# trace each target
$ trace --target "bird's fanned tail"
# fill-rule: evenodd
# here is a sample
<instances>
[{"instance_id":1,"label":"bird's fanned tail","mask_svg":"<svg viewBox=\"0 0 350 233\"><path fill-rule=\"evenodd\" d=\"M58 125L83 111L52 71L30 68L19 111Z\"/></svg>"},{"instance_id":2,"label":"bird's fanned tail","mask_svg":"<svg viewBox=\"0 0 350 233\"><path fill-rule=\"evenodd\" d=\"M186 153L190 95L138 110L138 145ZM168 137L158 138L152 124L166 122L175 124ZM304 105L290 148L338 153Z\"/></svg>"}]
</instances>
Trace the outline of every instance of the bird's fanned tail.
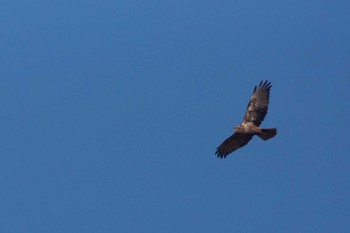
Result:
<instances>
[{"instance_id":1,"label":"bird's fanned tail","mask_svg":"<svg viewBox=\"0 0 350 233\"><path fill-rule=\"evenodd\" d=\"M259 137L265 141L272 138L273 137L277 134L277 129L275 128L271 128L267 129L261 129L262 133L261 134L257 134Z\"/></svg>"}]
</instances>

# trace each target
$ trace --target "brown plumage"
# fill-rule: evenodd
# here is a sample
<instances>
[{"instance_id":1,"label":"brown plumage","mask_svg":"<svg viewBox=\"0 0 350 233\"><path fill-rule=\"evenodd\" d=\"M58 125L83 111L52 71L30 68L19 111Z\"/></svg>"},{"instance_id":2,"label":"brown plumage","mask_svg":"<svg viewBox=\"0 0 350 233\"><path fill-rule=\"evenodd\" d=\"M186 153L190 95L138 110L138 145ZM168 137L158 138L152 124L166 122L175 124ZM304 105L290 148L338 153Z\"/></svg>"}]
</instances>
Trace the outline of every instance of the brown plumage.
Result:
<instances>
[{"instance_id":1,"label":"brown plumage","mask_svg":"<svg viewBox=\"0 0 350 233\"><path fill-rule=\"evenodd\" d=\"M263 129L259 128L260 124L264 119L266 115L268 110L270 92L271 86L272 88L271 82L265 81L266 82L261 81L258 86L255 86L254 90L247 107L245 115L242 122L239 126L234 127L235 133L224 141L217 149L215 154L220 158L226 158L227 155L236 150L246 145L253 137L255 135L259 136L262 140L267 140L273 137L277 134L277 128Z\"/></svg>"}]
</instances>

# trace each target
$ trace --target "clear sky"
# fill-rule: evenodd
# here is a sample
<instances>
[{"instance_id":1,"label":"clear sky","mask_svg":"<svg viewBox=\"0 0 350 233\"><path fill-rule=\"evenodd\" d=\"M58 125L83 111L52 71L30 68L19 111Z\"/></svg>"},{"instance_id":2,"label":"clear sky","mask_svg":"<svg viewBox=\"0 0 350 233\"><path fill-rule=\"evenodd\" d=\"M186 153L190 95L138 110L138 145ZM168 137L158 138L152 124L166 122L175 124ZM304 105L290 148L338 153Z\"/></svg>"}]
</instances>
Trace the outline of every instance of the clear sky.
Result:
<instances>
[{"instance_id":1,"label":"clear sky","mask_svg":"<svg viewBox=\"0 0 350 233\"><path fill-rule=\"evenodd\" d=\"M126 1L39 0L29 1L3 0L0 5L0 117L0 232L101 233L119 232L136 233L276 232L301 233L350 232L350 155L349 151L350 77L350 1L266 1L228 0L208 1L174 0ZM232 133L232 128L241 122L250 96L255 85L266 78L272 82L270 108L262 127L278 127L278 136L265 142L257 138L225 159L215 158L215 148Z\"/></svg>"}]
</instances>

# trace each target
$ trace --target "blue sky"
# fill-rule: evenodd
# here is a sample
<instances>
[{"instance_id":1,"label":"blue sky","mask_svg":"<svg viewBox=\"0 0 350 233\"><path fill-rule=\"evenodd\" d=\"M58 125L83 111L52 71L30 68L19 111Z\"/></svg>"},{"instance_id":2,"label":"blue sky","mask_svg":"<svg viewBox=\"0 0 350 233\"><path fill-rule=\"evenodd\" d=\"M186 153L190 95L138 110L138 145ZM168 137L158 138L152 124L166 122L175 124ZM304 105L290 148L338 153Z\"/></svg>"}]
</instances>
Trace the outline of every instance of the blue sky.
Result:
<instances>
[{"instance_id":1,"label":"blue sky","mask_svg":"<svg viewBox=\"0 0 350 233\"><path fill-rule=\"evenodd\" d=\"M1 45L0 62L1 138L0 155L0 232L15 232L89 233L96 232L160 233L197 232L348 232L350 228L350 182L349 133L350 63L349 1L171 1L167 0L135 1L41 1L5 1L0 4ZM254 86L266 78L273 83L269 112L262 126L279 128L277 137L265 142L256 137L246 146L222 161L214 156L215 148L232 133L232 127L240 123Z\"/></svg>"}]
</instances>

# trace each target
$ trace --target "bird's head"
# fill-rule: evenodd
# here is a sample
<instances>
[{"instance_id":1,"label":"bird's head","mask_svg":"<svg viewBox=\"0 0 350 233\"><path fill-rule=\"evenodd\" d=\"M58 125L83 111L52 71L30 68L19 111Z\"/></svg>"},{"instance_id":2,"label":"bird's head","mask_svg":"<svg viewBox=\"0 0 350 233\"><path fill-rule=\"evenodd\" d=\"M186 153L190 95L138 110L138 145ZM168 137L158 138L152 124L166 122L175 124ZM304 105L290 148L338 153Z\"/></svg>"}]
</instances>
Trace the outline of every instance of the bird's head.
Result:
<instances>
[{"instance_id":1,"label":"bird's head","mask_svg":"<svg viewBox=\"0 0 350 233\"><path fill-rule=\"evenodd\" d=\"M239 126L236 126L233 128L235 132L239 133L240 131L241 133L242 129L241 125L237 125Z\"/></svg>"}]
</instances>

